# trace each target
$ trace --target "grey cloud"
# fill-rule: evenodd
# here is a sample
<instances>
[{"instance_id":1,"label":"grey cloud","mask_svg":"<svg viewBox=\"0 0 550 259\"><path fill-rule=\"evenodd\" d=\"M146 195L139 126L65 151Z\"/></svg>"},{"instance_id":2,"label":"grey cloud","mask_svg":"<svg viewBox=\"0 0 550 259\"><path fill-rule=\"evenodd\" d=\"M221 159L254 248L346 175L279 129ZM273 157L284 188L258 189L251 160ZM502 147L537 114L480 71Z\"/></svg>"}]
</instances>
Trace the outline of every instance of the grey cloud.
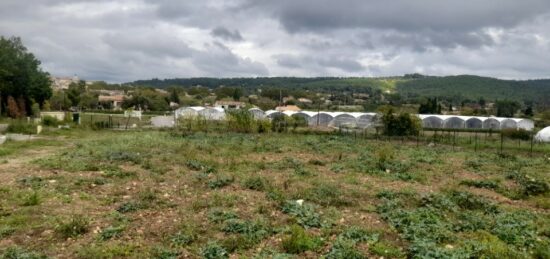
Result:
<instances>
[{"instance_id":1,"label":"grey cloud","mask_svg":"<svg viewBox=\"0 0 550 259\"><path fill-rule=\"evenodd\" d=\"M550 69L550 12L550 0L489 0L485 1L407 0L380 1L374 0L279 0L201 0L30 0L26 1L2 0L0 4L0 36L21 36L26 46L42 60L45 69L55 75L65 76L76 74L85 78L120 82L152 77L227 76L316 76L320 75L351 76L371 75L375 76L394 75L413 72L440 74L478 73L500 77L545 77Z\"/></svg>"},{"instance_id":2,"label":"grey cloud","mask_svg":"<svg viewBox=\"0 0 550 259\"><path fill-rule=\"evenodd\" d=\"M277 64L285 67L292 68L316 67L321 68L335 68L347 72L358 72L363 70L365 68L359 62L353 59L342 57L328 57L306 56L301 56L280 54L273 57L277 60Z\"/></svg>"},{"instance_id":3,"label":"grey cloud","mask_svg":"<svg viewBox=\"0 0 550 259\"><path fill-rule=\"evenodd\" d=\"M230 31L229 29L220 26L215 28L211 31L211 35L225 40L232 41L242 41L244 40L239 31L238 30Z\"/></svg>"}]
</instances>

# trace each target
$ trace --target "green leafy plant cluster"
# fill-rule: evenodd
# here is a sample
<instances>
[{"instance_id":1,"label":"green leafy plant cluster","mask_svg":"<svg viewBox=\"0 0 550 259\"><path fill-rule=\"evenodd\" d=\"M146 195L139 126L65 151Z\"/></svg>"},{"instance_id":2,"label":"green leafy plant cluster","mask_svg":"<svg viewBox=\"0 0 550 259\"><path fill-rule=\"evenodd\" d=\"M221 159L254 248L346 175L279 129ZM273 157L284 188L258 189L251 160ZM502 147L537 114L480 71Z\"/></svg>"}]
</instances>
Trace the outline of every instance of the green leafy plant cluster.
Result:
<instances>
[{"instance_id":1,"label":"green leafy plant cluster","mask_svg":"<svg viewBox=\"0 0 550 259\"><path fill-rule=\"evenodd\" d=\"M298 224L304 227L321 227L321 219L319 214L315 211L315 207L310 204L305 202L301 204L296 201L286 201L282 207L282 211L287 214L293 216Z\"/></svg>"}]
</instances>

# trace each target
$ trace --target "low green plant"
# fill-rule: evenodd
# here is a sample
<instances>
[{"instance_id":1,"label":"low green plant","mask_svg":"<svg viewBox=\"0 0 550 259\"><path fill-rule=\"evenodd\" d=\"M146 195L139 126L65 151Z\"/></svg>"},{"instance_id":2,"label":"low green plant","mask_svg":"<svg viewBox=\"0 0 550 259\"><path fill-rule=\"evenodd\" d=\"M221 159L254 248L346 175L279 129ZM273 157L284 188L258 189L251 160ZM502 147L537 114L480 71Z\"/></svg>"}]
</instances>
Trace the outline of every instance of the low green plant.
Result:
<instances>
[{"instance_id":1,"label":"low green plant","mask_svg":"<svg viewBox=\"0 0 550 259\"><path fill-rule=\"evenodd\" d=\"M52 116L42 116L41 121L42 125L52 127L57 127L59 124L59 120L56 118Z\"/></svg>"},{"instance_id":2,"label":"low green plant","mask_svg":"<svg viewBox=\"0 0 550 259\"><path fill-rule=\"evenodd\" d=\"M6 132L10 133L29 134L36 134L36 125L32 124L33 123L28 123L22 120L15 120L10 123L6 129Z\"/></svg>"},{"instance_id":3,"label":"low green plant","mask_svg":"<svg viewBox=\"0 0 550 259\"><path fill-rule=\"evenodd\" d=\"M24 195L22 199L21 204L23 206L35 206L39 204L40 204L41 200L39 194L38 196L38 192L34 191L29 194Z\"/></svg>"},{"instance_id":4,"label":"low green plant","mask_svg":"<svg viewBox=\"0 0 550 259\"><path fill-rule=\"evenodd\" d=\"M269 185L268 181L264 178L260 176L255 176L247 178L244 182L243 185L243 186L248 189L259 191L266 191L268 188L269 190Z\"/></svg>"},{"instance_id":5,"label":"low green plant","mask_svg":"<svg viewBox=\"0 0 550 259\"><path fill-rule=\"evenodd\" d=\"M203 258L208 259L218 259L229 258L229 255L225 248L222 247L222 246L215 242L209 242L205 247L201 249L201 254Z\"/></svg>"},{"instance_id":6,"label":"low green plant","mask_svg":"<svg viewBox=\"0 0 550 259\"><path fill-rule=\"evenodd\" d=\"M312 237L308 235L302 227L295 225L293 225L290 230L290 234L282 240L282 246L285 252L293 254L299 254L306 251L316 249L319 245L319 241Z\"/></svg>"},{"instance_id":7,"label":"low green plant","mask_svg":"<svg viewBox=\"0 0 550 259\"><path fill-rule=\"evenodd\" d=\"M195 241L198 237L196 233L190 229L186 229L179 231L173 235L172 235L170 239L170 243L174 246L175 246L179 247L188 245Z\"/></svg>"},{"instance_id":8,"label":"low green plant","mask_svg":"<svg viewBox=\"0 0 550 259\"><path fill-rule=\"evenodd\" d=\"M116 237L120 237L125 229L125 227L123 226L111 226L104 229L100 232L99 239L103 241L111 239Z\"/></svg>"},{"instance_id":9,"label":"low green plant","mask_svg":"<svg viewBox=\"0 0 550 259\"><path fill-rule=\"evenodd\" d=\"M216 175L215 178L208 181L207 184L209 188L214 189L221 188L226 186L229 185L234 182L234 177L225 175Z\"/></svg>"},{"instance_id":10,"label":"low green plant","mask_svg":"<svg viewBox=\"0 0 550 259\"><path fill-rule=\"evenodd\" d=\"M89 220L84 217L80 215L73 215L69 221L65 222L60 222L56 228L56 232L63 238L74 238L79 236L88 232L89 224Z\"/></svg>"},{"instance_id":11,"label":"low green plant","mask_svg":"<svg viewBox=\"0 0 550 259\"><path fill-rule=\"evenodd\" d=\"M296 219L296 222L300 225L304 227L321 227L321 219L319 215L315 210L314 206L310 204L306 203L300 203L297 201L286 201L282 207L282 211L292 216Z\"/></svg>"},{"instance_id":12,"label":"low green plant","mask_svg":"<svg viewBox=\"0 0 550 259\"><path fill-rule=\"evenodd\" d=\"M329 253L325 255L325 258L330 259L357 259L368 258L361 253L361 252L357 250L356 246L356 242L351 240L342 238L338 238L334 243Z\"/></svg>"},{"instance_id":13,"label":"low green plant","mask_svg":"<svg viewBox=\"0 0 550 259\"><path fill-rule=\"evenodd\" d=\"M44 259L48 258L47 256L40 254L36 252L29 251L25 249L15 246L11 246L6 249L0 254L0 258L11 259Z\"/></svg>"},{"instance_id":14,"label":"low green plant","mask_svg":"<svg viewBox=\"0 0 550 259\"><path fill-rule=\"evenodd\" d=\"M495 190L499 188L500 187L498 182L494 180L464 180L460 182L460 185L463 185L472 187L490 189Z\"/></svg>"}]
</instances>

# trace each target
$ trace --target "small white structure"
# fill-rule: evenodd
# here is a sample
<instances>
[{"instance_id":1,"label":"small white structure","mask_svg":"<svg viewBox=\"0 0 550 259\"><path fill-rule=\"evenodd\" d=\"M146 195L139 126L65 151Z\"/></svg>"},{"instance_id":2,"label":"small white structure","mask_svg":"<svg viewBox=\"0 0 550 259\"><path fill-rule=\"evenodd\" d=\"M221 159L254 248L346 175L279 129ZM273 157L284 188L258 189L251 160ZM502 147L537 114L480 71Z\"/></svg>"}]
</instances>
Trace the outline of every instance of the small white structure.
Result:
<instances>
[{"instance_id":1,"label":"small white structure","mask_svg":"<svg viewBox=\"0 0 550 259\"><path fill-rule=\"evenodd\" d=\"M56 120L61 121L65 120L65 112L59 111L51 111L47 112L40 112L40 117L42 118L46 116L52 117L58 119Z\"/></svg>"},{"instance_id":2,"label":"small white structure","mask_svg":"<svg viewBox=\"0 0 550 259\"><path fill-rule=\"evenodd\" d=\"M550 126L539 131L534 137L535 141L540 142L550 143Z\"/></svg>"},{"instance_id":3,"label":"small white structure","mask_svg":"<svg viewBox=\"0 0 550 259\"><path fill-rule=\"evenodd\" d=\"M265 119L266 115L264 111L258 108L252 108L248 110L252 115L254 118L254 119L258 120Z\"/></svg>"},{"instance_id":4,"label":"small white structure","mask_svg":"<svg viewBox=\"0 0 550 259\"><path fill-rule=\"evenodd\" d=\"M523 129L528 131L532 131L534 128L534 123L532 120L528 119L514 119L516 120L518 129Z\"/></svg>"},{"instance_id":5,"label":"small white structure","mask_svg":"<svg viewBox=\"0 0 550 259\"><path fill-rule=\"evenodd\" d=\"M327 127L331 123L334 118L333 114L329 112L319 112L310 118L309 123L310 126L320 126Z\"/></svg>"},{"instance_id":6,"label":"small white structure","mask_svg":"<svg viewBox=\"0 0 550 259\"><path fill-rule=\"evenodd\" d=\"M354 113L343 113L337 112L339 113L334 113L334 118L330 124L331 126L339 128L342 127L349 128L353 128L357 126L357 117L361 115Z\"/></svg>"},{"instance_id":7,"label":"small white structure","mask_svg":"<svg viewBox=\"0 0 550 259\"><path fill-rule=\"evenodd\" d=\"M142 116L142 111L138 110L127 110L125 111L124 112L124 117L138 118L140 121Z\"/></svg>"},{"instance_id":8,"label":"small white structure","mask_svg":"<svg viewBox=\"0 0 550 259\"><path fill-rule=\"evenodd\" d=\"M225 119L225 111L223 108L219 107L207 107L203 109L199 111L198 110L198 115L203 117L207 120L221 120Z\"/></svg>"},{"instance_id":9,"label":"small white structure","mask_svg":"<svg viewBox=\"0 0 550 259\"><path fill-rule=\"evenodd\" d=\"M206 108L198 106L193 106L191 107L183 107L176 110L175 111L175 115L176 119L188 117L194 117L199 115L199 113L198 112Z\"/></svg>"}]
</instances>

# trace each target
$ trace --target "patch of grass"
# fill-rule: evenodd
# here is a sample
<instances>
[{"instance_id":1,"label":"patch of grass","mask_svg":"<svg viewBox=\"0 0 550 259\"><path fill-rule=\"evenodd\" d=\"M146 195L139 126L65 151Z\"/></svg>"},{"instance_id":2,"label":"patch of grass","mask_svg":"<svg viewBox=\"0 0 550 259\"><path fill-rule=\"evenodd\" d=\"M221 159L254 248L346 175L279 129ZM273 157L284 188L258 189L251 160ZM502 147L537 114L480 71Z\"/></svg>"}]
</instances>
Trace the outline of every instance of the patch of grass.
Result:
<instances>
[{"instance_id":1,"label":"patch of grass","mask_svg":"<svg viewBox=\"0 0 550 259\"><path fill-rule=\"evenodd\" d=\"M103 241L118 237L120 237L125 229L125 226L111 226L104 229L100 232L99 239Z\"/></svg>"},{"instance_id":2,"label":"patch of grass","mask_svg":"<svg viewBox=\"0 0 550 259\"><path fill-rule=\"evenodd\" d=\"M35 206L40 204L41 203L41 199L38 193L39 192L34 191L29 193L23 194L23 195L20 202L21 206Z\"/></svg>"},{"instance_id":3,"label":"patch of grass","mask_svg":"<svg viewBox=\"0 0 550 259\"><path fill-rule=\"evenodd\" d=\"M325 258L330 259L362 259L367 257L360 252L355 246L356 243L348 239L338 238L334 243L329 253L325 255Z\"/></svg>"},{"instance_id":4,"label":"patch of grass","mask_svg":"<svg viewBox=\"0 0 550 259\"><path fill-rule=\"evenodd\" d=\"M15 228L8 226L3 226L1 227L0 228L0 240L4 238L8 237L13 234L16 230Z\"/></svg>"},{"instance_id":5,"label":"patch of grass","mask_svg":"<svg viewBox=\"0 0 550 259\"><path fill-rule=\"evenodd\" d=\"M137 245L133 244L129 242L118 242L114 243L110 243L90 244L79 248L77 251L78 258L89 259L102 259L121 258L144 257L144 251L140 251Z\"/></svg>"},{"instance_id":6,"label":"patch of grass","mask_svg":"<svg viewBox=\"0 0 550 259\"><path fill-rule=\"evenodd\" d=\"M482 188L496 190L500 187L499 183L495 180L464 180L460 182L460 185L463 185L471 187Z\"/></svg>"},{"instance_id":7,"label":"patch of grass","mask_svg":"<svg viewBox=\"0 0 550 259\"><path fill-rule=\"evenodd\" d=\"M290 230L290 234L285 237L282 242L282 246L285 252L293 254L298 254L302 253L306 251L313 250L320 246L320 240L312 237L308 235L302 227L295 225L293 225Z\"/></svg>"},{"instance_id":8,"label":"patch of grass","mask_svg":"<svg viewBox=\"0 0 550 259\"><path fill-rule=\"evenodd\" d=\"M403 251L399 248L386 242L378 242L369 247L369 252L373 253L372 254L384 257L391 258L405 258L405 255Z\"/></svg>"},{"instance_id":9,"label":"patch of grass","mask_svg":"<svg viewBox=\"0 0 550 259\"><path fill-rule=\"evenodd\" d=\"M340 186L335 184L327 183L321 182L323 183L316 184L310 189L306 191L306 197L316 203L321 205L328 206L348 206L352 204L341 191L343 188Z\"/></svg>"},{"instance_id":10,"label":"patch of grass","mask_svg":"<svg viewBox=\"0 0 550 259\"><path fill-rule=\"evenodd\" d=\"M3 251L0 255L0 258L11 259L44 259L48 258L47 256L40 254L36 252L29 251L20 247L12 246L13 247L9 247Z\"/></svg>"},{"instance_id":11,"label":"patch of grass","mask_svg":"<svg viewBox=\"0 0 550 259\"><path fill-rule=\"evenodd\" d=\"M254 176L248 178L244 181L243 186L248 189L259 191L265 191L269 189L270 187L268 181L264 178L260 176Z\"/></svg>"},{"instance_id":12,"label":"patch of grass","mask_svg":"<svg viewBox=\"0 0 550 259\"><path fill-rule=\"evenodd\" d=\"M88 232L89 228L89 223L88 219L83 216L79 215L73 215L69 221L59 223L55 230L63 238L74 238L79 236Z\"/></svg>"}]
</instances>

